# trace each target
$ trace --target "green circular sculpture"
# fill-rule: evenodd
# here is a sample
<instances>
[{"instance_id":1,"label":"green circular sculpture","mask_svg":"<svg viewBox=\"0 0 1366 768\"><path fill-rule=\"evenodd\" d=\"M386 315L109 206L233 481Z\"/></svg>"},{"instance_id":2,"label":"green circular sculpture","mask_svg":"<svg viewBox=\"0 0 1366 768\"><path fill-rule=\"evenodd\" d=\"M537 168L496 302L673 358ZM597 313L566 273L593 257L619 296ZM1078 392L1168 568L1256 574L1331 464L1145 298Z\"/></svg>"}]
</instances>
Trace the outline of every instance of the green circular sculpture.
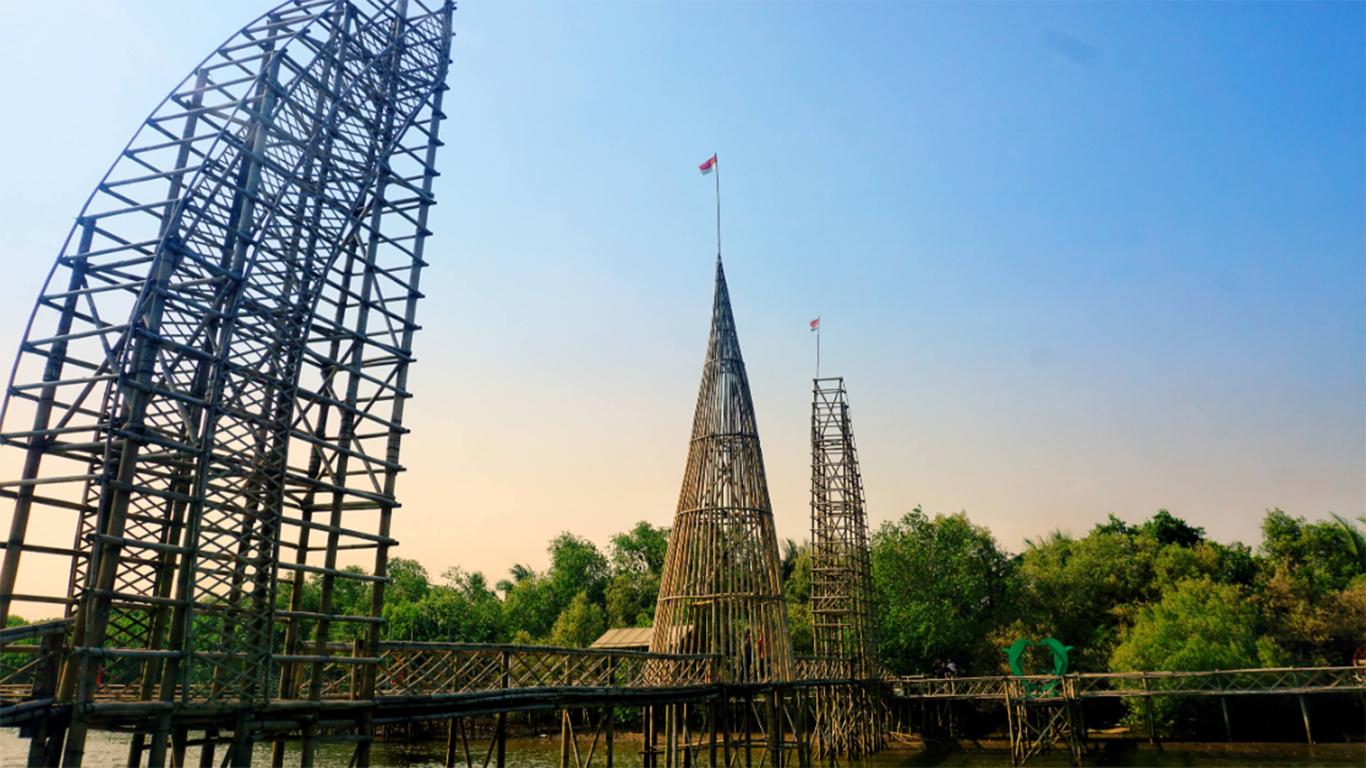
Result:
<instances>
[{"instance_id":1,"label":"green circular sculpture","mask_svg":"<svg viewBox=\"0 0 1366 768\"><path fill-rule=\"evenodd\" d=\"M1021 677L1052 675L1056 678L1051 680L1025 680L1023 686L1026 697L1041 697L1051 695L1056 691L1059 679L1068 672L1068 652L1073 648L1054 638L1048 637L1041 640L1034 640L1021 637L1005 649L1009 666L1014 676ZM1021 664L1025 651L1032 646L1045 647L1051 654L1053 659L1052 670L1040 672L1026 672Z\"/></svg>"}]
</instances>

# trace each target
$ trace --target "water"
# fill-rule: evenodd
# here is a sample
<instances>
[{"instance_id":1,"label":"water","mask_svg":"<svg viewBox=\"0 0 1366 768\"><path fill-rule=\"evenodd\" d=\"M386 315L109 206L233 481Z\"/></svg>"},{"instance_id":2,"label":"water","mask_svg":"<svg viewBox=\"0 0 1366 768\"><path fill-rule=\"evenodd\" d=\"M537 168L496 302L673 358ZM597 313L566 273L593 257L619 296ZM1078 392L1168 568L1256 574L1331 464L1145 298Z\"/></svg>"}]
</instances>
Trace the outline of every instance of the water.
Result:
<instances>
[{"instance_id":1,"label":"water","mask_svg":"<svg viewBox=\"0 0 1366 768\"><path fill-rule=\"evenodd\" d=\"M1150 766L1157 768L1184 766L1233 768L1249 766L1366 766L1366 744L1328 744L1312 746L1302 744L1188 743L1164 745L1161 749L1131 742L1110 742L1095 745L1085 764L1095 766ZM895 766L934 766L953 767L1010 766L1009 753L1003 749L972 749L947 753L931 753L915 748L897 747L861 761L841 764L855 768L891 768ZM397 768L440 768L444 759L444 741L431 740L411 743L379 742L372 748L372 764ZM559 737L509 739L506 764L512 768L559 768ZM95 767L125 765L129 740L125 735L97 732L88 737L85 765ZM0 729L0 767L23 765L27 751L27 740L20 739L15 729ZM349 744L321 744L318 765L327 768L346 768L354 748ZM614 764L627 768L638 765L638 742L625 735L618 739ZM1052 753L1029 761L1031 766L1066 766L1070 763L1064 753ZM254 755L254 766L269 766L269 744L257 744ZM476 765L482 762L488 742L471 740L470 747ZM198 748L187 749L187 765L198 765ZM285 765L298 765L297 745L293 745L293 753ZM594 756L594 766L603 765L600 752Z\"/></svg>"}]
</instances>

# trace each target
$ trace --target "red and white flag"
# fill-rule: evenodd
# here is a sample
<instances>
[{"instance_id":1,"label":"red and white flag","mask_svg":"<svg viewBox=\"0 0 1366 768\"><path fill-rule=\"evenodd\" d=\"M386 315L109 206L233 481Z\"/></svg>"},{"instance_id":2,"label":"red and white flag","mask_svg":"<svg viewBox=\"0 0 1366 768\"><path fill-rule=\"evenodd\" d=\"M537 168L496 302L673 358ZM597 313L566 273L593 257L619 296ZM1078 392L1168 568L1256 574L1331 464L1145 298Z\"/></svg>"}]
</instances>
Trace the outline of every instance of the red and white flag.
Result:
<instances>
[{"instance_id":1,"label":"red and white flag","mask_svg":"<svg viewBox=\"0 0 1366 768\"><path fill-rule=\"evenodd\" d=\"M818 317L810 321L810 331L817 331L820 326L820 318Z\"/></svg>"},{"instance_id":2,"label":"red and white flag","mask_svg":"<svg viewBox=\"0 0 1366 768\"><path fill-rule=\"evenodd\" d=\"M700 172L704 175L708 174L714 171L717 163L717 155L713 154L711 157L699 165Z\"/></svg>"}]
</instances>

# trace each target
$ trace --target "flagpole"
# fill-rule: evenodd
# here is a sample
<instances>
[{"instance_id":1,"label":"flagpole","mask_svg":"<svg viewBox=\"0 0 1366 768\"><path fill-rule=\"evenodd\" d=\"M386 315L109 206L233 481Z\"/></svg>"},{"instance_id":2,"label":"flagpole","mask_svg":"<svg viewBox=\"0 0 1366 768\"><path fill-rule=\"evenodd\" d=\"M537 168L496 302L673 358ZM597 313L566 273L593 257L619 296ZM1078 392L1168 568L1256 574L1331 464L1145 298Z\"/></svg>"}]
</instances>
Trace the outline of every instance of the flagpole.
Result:
<instances>
[{"instance_id":1,"label":"flagpole","mask_svg":"<svg viewBox=\"0 0 1366 768\"><path fill-rule=\"evenodd\" d=\"M718 263L721 259L721 214L719 184L719 156L713 155L718 158L714 161L713 172L715 176L716 202L716 230L718 253L717 251Z\"/></svg>"},{"instance_id":2,"label":"flagpole","mask_svg":"<svg viewBox=\"0 0 1366 768\"><path fill-rule=\"evenodd\" d=\"M817 313L816 320L816 376L819 380L821 376L821 316Z\"/></svg>"}]
</instances>

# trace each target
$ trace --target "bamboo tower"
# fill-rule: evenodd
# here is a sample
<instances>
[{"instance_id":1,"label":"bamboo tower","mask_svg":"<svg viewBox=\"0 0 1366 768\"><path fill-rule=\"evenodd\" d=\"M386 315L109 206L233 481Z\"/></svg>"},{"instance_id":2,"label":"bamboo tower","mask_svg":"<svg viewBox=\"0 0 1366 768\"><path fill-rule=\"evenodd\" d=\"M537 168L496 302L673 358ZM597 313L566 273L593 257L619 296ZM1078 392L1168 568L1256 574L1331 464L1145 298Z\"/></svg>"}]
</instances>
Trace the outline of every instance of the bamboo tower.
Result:
<instances>
[{"instance_id":1,"label":"bamboo tower","mask_svg":"<svg viewBox=\"0 0 1366 768\"><path fill-rule=\"evenodd\" d=\"M712 321L687 462L663 573L650 650L657 652L718 654L723 658L722 679L739 682L787 681L793 678L792 649L781 582L777 541L753 405L729 299L722 263L718 256Z\"/></svg>"},{"instance_id":2,"label":"bamboo tower","mask_svg":"<svg viewBox=\"0 0 1366 768\"><path fill-rule=\"evenodd\" d=\"M882 745L878 699L866 683L880 673L873 630L871 569L863 488L843 378L820 378L813 380L811 515L811 608L816 656L836 664L850 680L865 681L863 686L845 686L817 689L813 747L819 756L844 755L852 758L878 751Z\"/></svg>"},{"instance_id":3,"label":"bamboo tower","mask_svg":"<svg viewBox=\"0 0 1366 768\"><path fill-rule=\"evenodd\" d=\"M811 605L815 651L818 657L847 659L854 677L865 678L877 667L872 633L870 557L863 489L843 378L814 379L812 412L811 553L812 570Z\"/></svg>"}]
</instances>

